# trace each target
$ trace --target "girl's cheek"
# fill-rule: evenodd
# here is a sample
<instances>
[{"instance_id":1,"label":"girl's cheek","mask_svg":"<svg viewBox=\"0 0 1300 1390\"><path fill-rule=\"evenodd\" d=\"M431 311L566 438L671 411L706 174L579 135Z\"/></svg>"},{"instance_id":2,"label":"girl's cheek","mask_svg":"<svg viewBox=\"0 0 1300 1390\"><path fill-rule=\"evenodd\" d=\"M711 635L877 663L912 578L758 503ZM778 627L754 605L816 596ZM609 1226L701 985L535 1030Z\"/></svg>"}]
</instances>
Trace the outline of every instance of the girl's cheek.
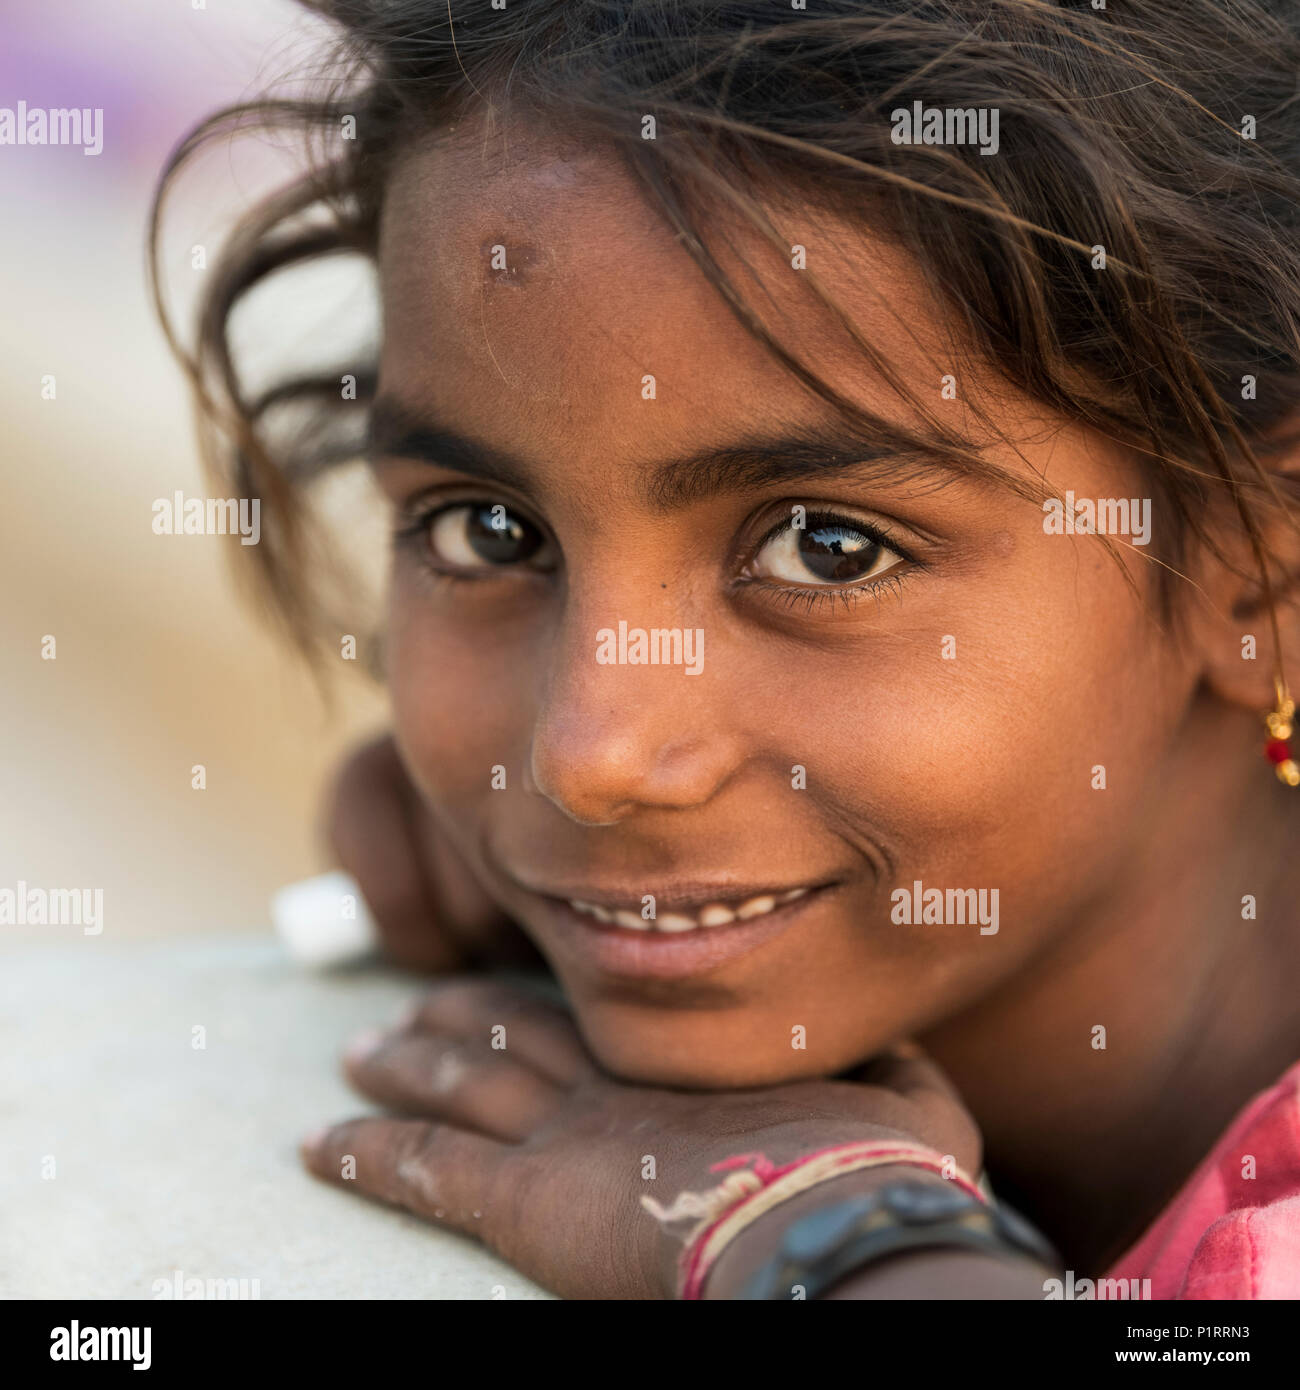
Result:
<instances>
[{"instance_id":1,"label":"girl's cheek","mask_svg":"<svg viewBox=\"0 0 1300 1390\"><path fill-rule=\"evenodd\" d=\"M469 622L441 602L435 607L419 590L417 579L415 594L395 585L390 611L387 653L388 680L396 734L422 790L434 803L467 805L491 787L494 767L505 767L511 781L520 756L520 703L528 693L527 673L501 633L494 636L492 625Z\"/></svg>"},{"instance_id":2,"label":"girl's cheek","mask_svg":"<svg viewBox=\"0 0 1300 1390\"><path fill-rule=\"evenodd\" d=\"M1133 709L1129 691L1160 688L1162 675L1137 602L1117 577L1080 599L1075 586L1048 571L1027 585L982 586L941 605L941 621L821 662L821 679L800 708L816 710L818 781L829 802L849 821L876 828L901 858L921 863L959 856L973 862L987 853L992 868L1009 840L1028 847L1058 843L1066 836L1092 841L1109 822L1122 819L1124 793L1113 791L1116 772L1130 787L1141 785L1141 764L1158 755L1159 711L1149 704ZM789 736L793 745L803 735L796 725Z\"/></svg>"}]
</instances>

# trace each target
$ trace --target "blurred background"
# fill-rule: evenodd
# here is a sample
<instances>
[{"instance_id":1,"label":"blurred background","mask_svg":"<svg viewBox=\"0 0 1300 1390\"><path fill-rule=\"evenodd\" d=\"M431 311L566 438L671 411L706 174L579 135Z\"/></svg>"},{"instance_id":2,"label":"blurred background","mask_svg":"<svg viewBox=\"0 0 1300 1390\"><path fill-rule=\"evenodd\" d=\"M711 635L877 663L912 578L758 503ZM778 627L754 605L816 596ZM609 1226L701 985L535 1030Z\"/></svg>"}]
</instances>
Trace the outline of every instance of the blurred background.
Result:
<instances>
[{"instance_id":1,"label":"blurred background","mask_svg":"<svg viewBox=\"0 0 1300 1390\"><path fill-rule=\"evenodd\" d=\"M218 106L250 98L319 56L321 32L284 0L44 0L38 5L7 4L0 16L0 108L104 108L104 151L90 158L78 147L0 145L0 515L0 716L3 720L0 884L104 888L104 940L221 930L268 931L267 898L278 885L325 867L316 832L324 779L347 745L386 722L383 695L354 664L342 662L328 701L234 580L234 562L247 559L233 537L154 535L154 499L211 494L200 471L188 394L153 316L145 281L146 218L154 182L169 152L191 125ZM254 140L251 152L217 152L177 188L165 259L177 319L185 330L199 277L190 248L205 244L210 259L233 215L284 169L280 153ZM261 312L306 342L338 311L364 312L355 277L346 284L301 286ZM6 942L80 937L79 927L5 927ZM206 767L206 790L191 788L193 765ZM56 660L41 659L45 636L56 638ZM56 398L42 399L42 382L52 375Z\"/></svg>"},{"instance_id":2,"label":"blurred background","mask_svg":"<svg viewBox=\"0 0 1300 1390\"><path fill-rule=\"evenodd\" d=\"M305 1175L296 1150L301 1134L363 1108L336 1066L342 1042L409 1002L411 979L377 966L325 975L301 970L270 932L269 897L278 886L328 866L316 836L325 780L347 747L388 723L384 695L339 648L317 683L248 598L249 549L232 536L154 534L154 501L227 495L202 475L187 389L155 319L146 281L146 224L153 187L171 149L210 111L307 80L324 57L323 34L286 0L0 0L0 134L8 111L103 108L103 153L88 157L80 147L0 144L0 906L19 888L102 890L103 927L0 924L0 1298L155 1298L159 1280L247 1281L254 1298L542 1298L542 1292L476 1246L400 1212L354 1201ZM338 259L284 277L235 311L238 357L258 375L351 361L376 333L370 269ZM177 184L165 227L165 285L186 339L206 269L237 214L290 174L289 147L258 135L216 146ZM330 478L324 509L362 566L350 592L364 621L388 545L364 469ZM194 765L206 768L206 789L192 788Z\"/></svg>"}]
</instances>

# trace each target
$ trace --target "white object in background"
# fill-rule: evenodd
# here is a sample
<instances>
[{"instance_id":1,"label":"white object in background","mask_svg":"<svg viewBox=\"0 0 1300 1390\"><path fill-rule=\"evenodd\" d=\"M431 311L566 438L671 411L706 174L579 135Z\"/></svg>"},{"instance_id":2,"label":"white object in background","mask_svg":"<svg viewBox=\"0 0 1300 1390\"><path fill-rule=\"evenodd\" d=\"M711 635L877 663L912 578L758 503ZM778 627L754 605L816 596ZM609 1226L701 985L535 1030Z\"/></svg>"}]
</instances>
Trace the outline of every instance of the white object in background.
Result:
<instances>
[{"instance_id":1,"label":"white object in background","mask_svg":"<svg viewBox=\"0 0 1300 1390\"><path fill-rule=\"evenodd\" d=\"M355 879L343 871L335 871L287 885L272 897L271 911L275 929L292 957L300 964L315 968L325 968L357 962L369 956L378 945L378 931Z\"/></svg>"}]
</instances>

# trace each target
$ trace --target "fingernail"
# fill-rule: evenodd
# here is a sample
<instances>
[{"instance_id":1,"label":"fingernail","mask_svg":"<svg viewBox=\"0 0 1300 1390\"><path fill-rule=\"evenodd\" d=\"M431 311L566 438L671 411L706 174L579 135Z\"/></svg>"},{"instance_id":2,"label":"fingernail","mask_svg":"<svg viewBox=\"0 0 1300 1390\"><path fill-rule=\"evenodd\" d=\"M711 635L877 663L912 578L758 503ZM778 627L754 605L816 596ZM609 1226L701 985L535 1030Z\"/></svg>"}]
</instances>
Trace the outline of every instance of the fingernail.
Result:
<instances>
[{"instance_id":1,"label":"fingernail","mask_svg":"<svg viewBox=\"0 0 1300 1390\"><path fill-rule=\"evenodd\" d=\"M373 1029L362 1033L355 1037L347 1046L344 1053L346 1060L354 1063L363 1061L377 1051L385 1039L384 1031Z\"/></svg>"},{"instance_id":2,"label":"fingernail","mask_svg":"<svg viewBox=\"0 0 1300 1390\"><path fill-rule=\"evenodd\" d=\"M422 1001L417 1000L405 1008L399 1016L395 1025L398 1030L408 1029L416 1023L420 1016L423 1006Z\"/></svg>"},{"instance_id":3,"label":"fingernail","mask_svg":"<svg viewBox=\"0 0 1300 1390\"><path fill-rule=\"evenodd\" d=\"M330 1126L321 1126L304 1136L300 1142L300 1149L307 1154L314 1154L322 1147L330 1131Z\"/></svg>"}]
</instances>

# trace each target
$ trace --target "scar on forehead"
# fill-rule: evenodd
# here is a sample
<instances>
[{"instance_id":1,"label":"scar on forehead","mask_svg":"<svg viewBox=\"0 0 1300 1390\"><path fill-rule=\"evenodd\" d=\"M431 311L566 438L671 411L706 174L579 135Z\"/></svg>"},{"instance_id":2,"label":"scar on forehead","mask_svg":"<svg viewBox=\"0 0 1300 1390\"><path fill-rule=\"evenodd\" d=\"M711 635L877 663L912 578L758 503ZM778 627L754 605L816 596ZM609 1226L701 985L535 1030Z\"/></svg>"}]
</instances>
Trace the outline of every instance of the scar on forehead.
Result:
<instances>
[{"instance_id":1,"label":"scar on forehead","mask_svg":"<svg viewBox=\"0 0 1300 1390\"><path fill-rule=\"evenodd\" d=\"M526 285L534 275L552 265L554 261L554 254L547 249L507 236L488 237L482 243L480 249L483 270L482 277L485 287L510 285L517 286Z\"/></svg>"}]
</instances>

